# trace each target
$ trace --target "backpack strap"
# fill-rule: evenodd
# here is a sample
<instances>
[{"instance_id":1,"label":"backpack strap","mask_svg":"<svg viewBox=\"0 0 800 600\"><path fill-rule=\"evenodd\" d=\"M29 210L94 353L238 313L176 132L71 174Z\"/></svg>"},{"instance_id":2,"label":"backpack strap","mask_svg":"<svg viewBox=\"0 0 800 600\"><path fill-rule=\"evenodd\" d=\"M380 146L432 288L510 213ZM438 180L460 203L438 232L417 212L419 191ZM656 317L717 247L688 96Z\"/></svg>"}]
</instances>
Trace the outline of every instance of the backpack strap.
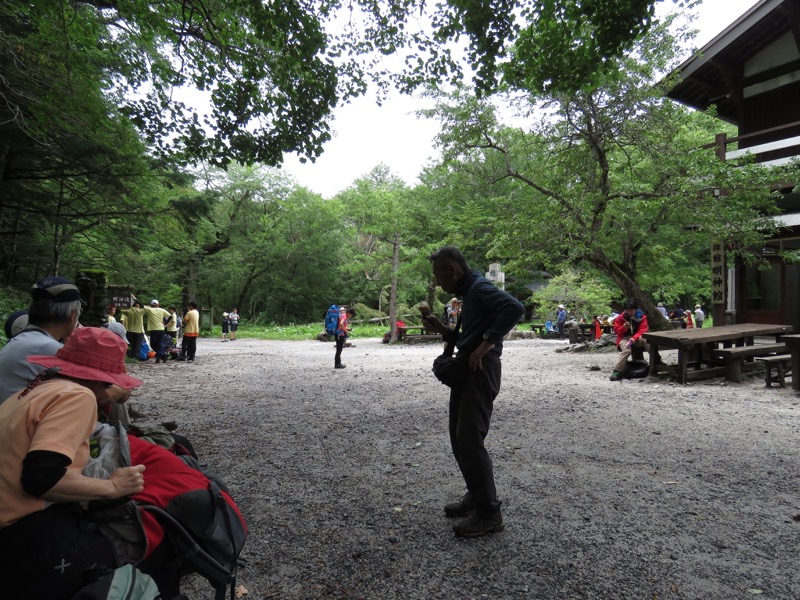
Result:
<instances>
[{"instance_id":1,"label":"backpack strap","mask_svg":"<svg viewBox=\"0 0 800 600\"><path fill-rule=\"evenodd\" d=\"M451 341L448 342L443 351L442 356L450 357L453 355L455 348L455 341L458 336L462 321L461 318L461 314L459 313L455 329L452 336Z\"/></svg>"},{"instance_id":2,"label":"backpack strap","mask_svg":"<svg viewBox=\"0 0 800 600\"><path fill-rule=\"evenodd\" d=\"M204 550L200 546L177 520L166 511L154 505L146 504L138 504L141 509L154 515L170 534L176 545L176 550L180 550L182 554L179 558L194 567L198 573L210 581L215 590L215 600L225 600L227 584L230 584L230 599L234 600L236 577L236 560L233 564L233 572L229 573L217 560Z\"/></svg>"}]
</instances>

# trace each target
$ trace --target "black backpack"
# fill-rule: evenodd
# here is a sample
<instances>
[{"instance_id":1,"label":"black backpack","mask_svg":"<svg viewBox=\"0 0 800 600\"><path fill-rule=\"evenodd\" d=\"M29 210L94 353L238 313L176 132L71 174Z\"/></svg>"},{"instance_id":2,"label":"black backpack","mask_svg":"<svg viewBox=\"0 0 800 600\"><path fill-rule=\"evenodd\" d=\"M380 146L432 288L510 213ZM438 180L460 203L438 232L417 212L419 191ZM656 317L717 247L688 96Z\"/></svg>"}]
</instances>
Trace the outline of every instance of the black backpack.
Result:
<instances>
[{"instance_id":1,"label":"black backpack","mask_svg":"<svg viewBox=\"0 0 800 600\"><path fill-rule=\"evenodd\" d=\"M649 373L649 365L646 361L640 360L633 360L626 363L625 367L622 372L622 377L628 379L635 379L647 377Z\"/></svg>"}]
</instances>

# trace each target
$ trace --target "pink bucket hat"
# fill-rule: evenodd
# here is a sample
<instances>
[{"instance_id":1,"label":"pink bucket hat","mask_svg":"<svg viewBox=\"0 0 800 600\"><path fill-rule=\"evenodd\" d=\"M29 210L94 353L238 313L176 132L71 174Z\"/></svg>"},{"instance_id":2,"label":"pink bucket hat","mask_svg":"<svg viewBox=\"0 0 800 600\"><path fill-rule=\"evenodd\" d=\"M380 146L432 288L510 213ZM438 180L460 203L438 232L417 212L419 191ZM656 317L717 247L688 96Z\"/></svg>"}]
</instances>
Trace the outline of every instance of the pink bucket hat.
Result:
<instances>
[{"instance_id":1,"label":"pink bucket hat","mask_svg":"<svg viewBox=\"0 0 800 600\"><path fill-rule=\"evenodd\" d=\"M29 362L49 368L59 368L59 374L74 378L115 384L127 390L142 385L142 381L126 374L125 359L127 345L118 335L107 329L96 327L84 327L75 330L68 338L64 346L58 350L56 356L45 356L37 355L28 357Z\"/></svg>"}]
</instances>

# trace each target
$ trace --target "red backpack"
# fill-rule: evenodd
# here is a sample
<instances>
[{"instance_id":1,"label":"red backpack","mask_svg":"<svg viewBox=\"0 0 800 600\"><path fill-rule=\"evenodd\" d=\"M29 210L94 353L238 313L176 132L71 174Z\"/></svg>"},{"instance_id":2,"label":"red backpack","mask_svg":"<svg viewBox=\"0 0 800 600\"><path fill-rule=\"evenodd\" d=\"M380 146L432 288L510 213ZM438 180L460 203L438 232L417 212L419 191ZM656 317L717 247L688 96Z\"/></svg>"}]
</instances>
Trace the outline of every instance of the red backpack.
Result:
<instances>
[{"instance_id":1,"label":"red backpack","mask_svg":"<svg viewBox=\"0 0 800 600\"><path fill-rule=\"evenodd\" d=\"M168 535L179 558L188 571L196 572L207 579L216 590L218 599L224 598L226 588L230 588L233 599L236 578L237 562L247 537L247 527L242 515L223 482L212 473L202 468L192 456L177 456L165 448L133 437L129 437L131 465L145 464L145 488L142 493L132 496L140 512L149 550L154 548Z\"/></svg>"}]
</instances>

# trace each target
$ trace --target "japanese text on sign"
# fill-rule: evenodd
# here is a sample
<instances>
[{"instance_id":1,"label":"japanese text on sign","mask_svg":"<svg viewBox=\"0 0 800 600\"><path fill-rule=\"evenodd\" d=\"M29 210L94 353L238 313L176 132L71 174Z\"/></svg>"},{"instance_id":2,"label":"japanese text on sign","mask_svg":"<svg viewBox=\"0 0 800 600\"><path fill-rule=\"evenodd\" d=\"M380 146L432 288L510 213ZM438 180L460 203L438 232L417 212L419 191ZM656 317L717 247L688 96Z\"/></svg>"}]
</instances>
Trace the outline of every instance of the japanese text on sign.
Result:
<instances>
[{"instance_id":1,"label":"japanese text on sign","mask_svg":"<svg viewBox=\"0 0 800 600\"><path fill-rule=\"evenodd\" d=\"M715 243L712 245L711 260L712 286L711 292L712 300L712 304L725 304L725 255L722 243Z\"/></svg>"}]
</instances>

